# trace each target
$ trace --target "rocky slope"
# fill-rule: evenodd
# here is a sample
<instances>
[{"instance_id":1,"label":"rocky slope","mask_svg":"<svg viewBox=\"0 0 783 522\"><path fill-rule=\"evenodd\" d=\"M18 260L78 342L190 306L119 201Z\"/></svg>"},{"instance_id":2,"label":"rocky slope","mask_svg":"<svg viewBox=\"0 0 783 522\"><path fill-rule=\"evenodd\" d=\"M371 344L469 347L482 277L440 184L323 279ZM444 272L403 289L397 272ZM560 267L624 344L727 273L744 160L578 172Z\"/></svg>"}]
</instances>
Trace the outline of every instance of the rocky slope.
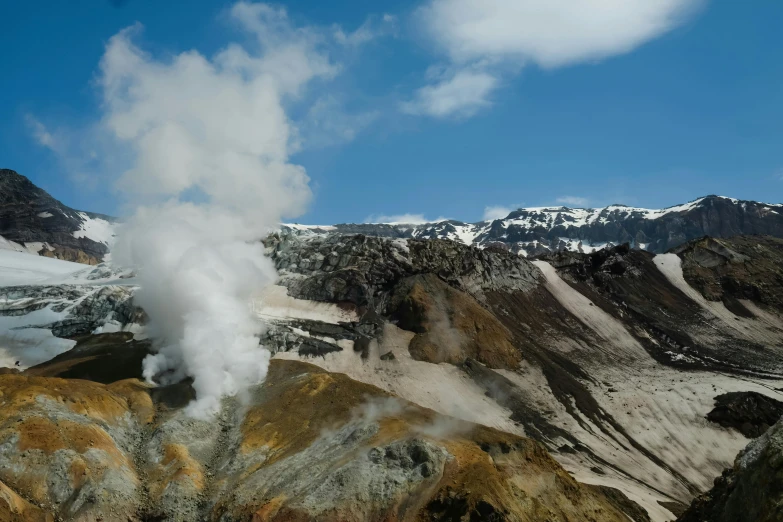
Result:
<instances>
[{"instance_id":1,"label":"rocky slope","mask_svg":"<svg viewBox=\"0 0 783 522\"><path fill-rule=\"evenodd\" d=\"M112 235L111 226L114 218L89 212L78 211L64 205L36 186L25 177L11 170L0 168L0 248L29 252L65 260L89 264L98 264L108 252Z\"/></svg>"},{"instance_id":2,"label":"rocky slope","mask_svg":"<svg viewBox=\"0 0 783 522\"><path fill-rule=\"evenodd\" d=\"M411 239L282 230L264 241L281 279L253 300L254 311L270 326L259 342L275 354L269 379L241 403L228 398L217 422L205 423L184 417L181 409L194 394L188 383L153 389L135 380L150 345L132 331L73 338L74 348L19 374L9 373L0 403L4 440L0 445L0 477L8 512L54 514L65 519L111 518L127 509L140 520L606 520L669 521L712 484L749 440L773 422L783 397L783 313L774 295L783 258L778 256L778 239L764 236L692 241L674 253L657 255L624 245L592 253L560 252L533 262L492 244L482 249L442 239ZM84 274L7 289L5 305L15 321L53 332L55 323L36 323L38 316L110 286L133 292L132 280L110 272L90 281ZM119 330L131 320L125 300L106 301ZM754 416L746 401L763 406L764 418ZM62 292L78 287L72 298Z\"/></svg>"},{"instance_id":3,"label":"rocky slope","mask_svg":"<svg viewBox=\"0 0 783 522\"><path fill-rule=\"evenodd\" d=\"M779 422L762 436L749 444L737 457L732 468L727 469L720 477L716 478L713 489L696 499L686 512L679 518L677 522L733 522L737 521L772 522L783 520L783 422Z\"/></svg>"}]
</instances>

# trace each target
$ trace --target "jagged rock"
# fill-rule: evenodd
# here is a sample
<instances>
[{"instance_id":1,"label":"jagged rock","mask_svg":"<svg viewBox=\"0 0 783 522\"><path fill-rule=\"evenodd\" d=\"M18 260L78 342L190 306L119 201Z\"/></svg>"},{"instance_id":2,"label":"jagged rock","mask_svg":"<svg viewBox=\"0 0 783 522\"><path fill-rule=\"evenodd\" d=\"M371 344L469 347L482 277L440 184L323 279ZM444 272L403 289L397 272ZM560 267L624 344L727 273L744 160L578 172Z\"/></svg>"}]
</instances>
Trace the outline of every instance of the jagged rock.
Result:
<instances>
[{"instance_id":1,"label":"jagged rock","mask_svg":"<svg viewBox=\"0 0 783 522\"><path fill-rule=\"evenodd\" d=\"M395 240L361 235L347 236L336 234L302 237L291 234L274 234L265 240L268 250L282 276L281 281L289 290L289 294L303 299L334 302L348 302L362 308L374 308L380 305L391 287L403 278L422 273L433 273L451 285L482 300L486 291L501 289L508 291L529 289L535 286L540 274L535 267L520 257L505 251L479 249L451 241L439 240Z\"/></svg>"},{"instance_id":2,"label":"jagged rock","mask_svg":"<svg viewBox=\"0 0 783 522\"><path fill-rule=\"evenodd\" d=\"M49 307L61 316L59 320L49 323L36 325L36 327L50 329L56 337L74 337L91 333L109 322L116 322L120 327L134 323L141 324L146 323L146 317L143 311L134 305L132 299L135 288L116 285L64 285L36 286L29 285L0 288L0 315L20 316Z\"/></svg>"},{"instance_id":3,"label":"jagged rock","mask_svg":"<svg viewBox=\"0 0 783 522\"><path fill-rule=\"evenodd\" d=\"M513 345L510 332L493 315L467 294L457 291L432 274L425 274L404 279L395 287L386 310L399 327L416 333L408 348L414 359L437 363L446 362L459 365L468 358L473 358L493 368L513 369L518 367L522 355Z\"/></svg>"}]
</instances>

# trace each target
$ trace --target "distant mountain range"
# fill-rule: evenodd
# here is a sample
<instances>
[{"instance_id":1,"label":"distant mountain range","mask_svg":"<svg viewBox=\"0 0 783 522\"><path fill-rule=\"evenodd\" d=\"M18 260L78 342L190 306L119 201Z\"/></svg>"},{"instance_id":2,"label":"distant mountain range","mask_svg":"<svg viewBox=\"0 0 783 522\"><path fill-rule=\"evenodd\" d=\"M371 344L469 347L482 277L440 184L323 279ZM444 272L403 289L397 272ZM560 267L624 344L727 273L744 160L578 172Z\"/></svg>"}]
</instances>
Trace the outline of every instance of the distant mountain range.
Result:
<instances>
[{"instance_id":1,"label":"distant mountain range","mask_svg":"<svg viewBox=\"0 0 783 522\"><path fill-rule=\"evenodd\" d=\"M783 205L761 203L711 195L687 203L660 210L637 208L617 204L595 209L556 207L521 208L498 220L468 223L452 220L420 224L342 224L330 226L285 225L288 229L300 234L334 231L347 234L362 234L390 238L449 239L478 246L505 245L513 251L529 257L565 250L588 253L607 247L628 243L633 247L660 254L692 240L706 236L721 238L743 235L762 234L783 238Z\"/></svg>"},{"instance_id":2,"label":"distant mountain range","mask_svg":"<svg viewBox=\"0 0 783 522\"><path fill-rule=\"evenodd\" d=\"M558 207L519 208L502 219L469 223L453 220L425 223L378 223L319 225L284 224L281 229L296 235L306 235L331 233L356 234L389 238L448 239L480 247L499 246L528 257L535 257L559 251L590 252L627 243L632 247L657 253L664 253L691 240L707 236L718 238L758 234L783 238L783 205L762 203L711 195L688 203L658 210L631 207L619 204L593 209ZM7 248L90 264L100 262L108 251L114 234L115 217L75 210L63 204L13 170L1 169L0 174L0 248Z\"/></svg>"}]
</instances>

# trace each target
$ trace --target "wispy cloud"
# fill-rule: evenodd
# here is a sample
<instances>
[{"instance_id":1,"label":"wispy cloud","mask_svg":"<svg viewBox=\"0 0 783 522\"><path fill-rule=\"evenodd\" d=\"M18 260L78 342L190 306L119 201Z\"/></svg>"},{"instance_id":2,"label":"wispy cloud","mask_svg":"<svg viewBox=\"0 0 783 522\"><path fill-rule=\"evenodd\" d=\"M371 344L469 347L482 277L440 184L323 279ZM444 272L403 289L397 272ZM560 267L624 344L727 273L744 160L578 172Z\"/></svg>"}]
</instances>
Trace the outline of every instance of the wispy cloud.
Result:
<instances>
[{"instance_id":1,"label":"wispy cloud","mask_svg":"<svg viewBox=\"0 0 783 522\"><path fill-rule=\"evenodd\" d=\"M380 116L380 112L375 110L353 113L346 110L344 103L334 95L328 94L317 99L309 109L305 117L300 123L299 132L303 148L319 148L339 145L353 141L357 135L374 123Z\"/></svg>"},{"instance_id":2,"label":"wispy cloud","mask_svg":"<svg viewBox=\"0 0 783 522\"><path fill-rule=\"evenodd\" d=\"M570 196L562 196L555 199L558 204L574 206L579 207L587 207L589 204L589 199L584 197Z\"/></svg>"},{"instance_id":3,"label":"wispy cloud","mask_svg":"<svg viewBox=\"0 0 783 522\"><path fill-rule=\"evenodd\" d=\"M491 75L484 72L477 72L466 70L459 70L449 76L444 78L433 84L424 86L416 91L412 100L402 103L401 107L402 111L408 114L441 117L453 116L458 117L468 117L473 115L481 109L491 105L490 95L498 85L498 79Z\"/></svg>"},{"instance_id":4,"label":"wispy cloud","mask_svg":"<svg viewBox=\"0 0 783 522\"><path fill-rule=\"evenodd\" d=\"M595 61L629 52L678 26L703 4L706 0L580 0L481 0L430 0L416 12L419 24L436 49L445 55L455 78L460 78L460 71L469 70L475 79L482 73L481 86L468 90L471 95L455 96L454 89L443 88L443 80L431 83L414 94L412 104L435 107L439 110L421 110L416 113L439 117L474 113L479 109L489 106L487 96L502 78L531 63L547 68L561 67L578 63ZM436 96L442 96L446 101L438 102Z\"/></svg>"},{"instance_id":5,"label":"wispy cloud","mask_svg":"<svg viewBox=\"0 0 783 522\"><path fill-rule=\"evenodd\" d=\"M382 37L395 35L397 31L398 21L396 16L389 14L385 14L379 17L377 16L369 16L364 23L355 30L351 32L346 32L341 26L337 25L333 26L333 33L335 41L341 45L350 46L356 46L361 45Z\"/></svg>"},{"instance_id":6,"label":"wispy cloud","mask_svg":"<svg viewBox=\"0 0 783 522\"><path fill-rule=\"evenodd\" d=\"M498 219L502 219L506 217L514 210L519 207L519 205L511 206L507 206L496 205L485 207L483 215L483 221L490 221Z\"/></svg>"},{"instance_id":7,"label":"wispy cloud","mask_svg":"<svg viewBox=\"0 0 783 522\"><path fill-rule=\"evenodd\" d=\"M443 217L439 217L435 219L427 219L423 214L419 214L405 213L407 214L389 215L369 215L364 221L365 223L386 224L406 224L413 225L429 223L436 223L448 220L448 218Z\"/></svg>"},{"instance_id":8,"label":"wispy cloud","mask_svg":"<svg viewBox=\"0 0 783 522\"><path fill-rule=\"evenodd\" d=\"M54 137L43 123L31 114L25 114L25 120L34 138L38 144L47 148L54 150L56 149L55 139Z\"/></svg>"}]
</instances>

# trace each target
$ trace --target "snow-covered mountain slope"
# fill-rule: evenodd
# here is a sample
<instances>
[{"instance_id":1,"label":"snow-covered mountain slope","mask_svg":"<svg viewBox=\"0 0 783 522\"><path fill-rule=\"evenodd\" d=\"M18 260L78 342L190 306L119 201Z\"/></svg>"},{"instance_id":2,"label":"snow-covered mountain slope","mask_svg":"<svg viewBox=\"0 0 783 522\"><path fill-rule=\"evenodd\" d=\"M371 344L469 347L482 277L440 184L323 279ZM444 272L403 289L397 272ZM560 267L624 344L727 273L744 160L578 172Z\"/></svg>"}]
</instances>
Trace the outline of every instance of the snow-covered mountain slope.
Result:
<instances>
[{"instance_id":1,"label":"snow-covered mountain slope","mask_svg":"<svg viewBox=\"0 0 783 522\"><path fill-rule=\"evenodd\" d=\"M25 177L11 170L0 168L0 249L40 254L44 256L89 264L98 264L109 250L113 237L114 219L107 216L88 212L78 211L64 205L36 186Z\"/></svg>"},{"instance_id":2,"label":"snow-covered mountain slope","mask_svg":"<svg viewBox=\"0 0 783 522\"><path fill-rule=\"evenodd\" d=\"M358 234L405 239L447 239L481 247L492 245L504 246L524 256L531 257L564 250L587 253L626 243L636 248L657 253L663 253L691 240L706 236L721 238L743 235L762 234L783 238L783 205L759 203L718 196L707 196L688 203L662 209L649 209L615 205L594 209L559 207L534 207L515 210L503 219L471 223L454 220L418 224L386 223L319 225L283 224L282 229L299 235ZM14 171L0 169L0 248L36 254L89 264L98 264L109 251L115 235L116 219L107 216L74 210L64 205Z\"/></svg>"},{"instance_id":3,"label":"snow-covered mountain slope","mask_svg":"<svg viewBox=\"0 0 783 522\"><path fill-rule=\"evenodd\" d=\"M658 210L615 205L596 209L586 209L562 207L539 207L518 209L502 219L475 223L468 223L452 220L421 224L341 224L329 227L285 225L288 229L304 235L332 231L349 234L364 234L390 238L449 239L478 246L502 244L528 257L563 250L590 253L605 247L629 243L634 247L657 253L663 253L690 240L708 236L720 238L743 234L765 234L783 238L783 205L766 204L717 196L707 196L688 203Z\"/></svg>"}]
</instances>

